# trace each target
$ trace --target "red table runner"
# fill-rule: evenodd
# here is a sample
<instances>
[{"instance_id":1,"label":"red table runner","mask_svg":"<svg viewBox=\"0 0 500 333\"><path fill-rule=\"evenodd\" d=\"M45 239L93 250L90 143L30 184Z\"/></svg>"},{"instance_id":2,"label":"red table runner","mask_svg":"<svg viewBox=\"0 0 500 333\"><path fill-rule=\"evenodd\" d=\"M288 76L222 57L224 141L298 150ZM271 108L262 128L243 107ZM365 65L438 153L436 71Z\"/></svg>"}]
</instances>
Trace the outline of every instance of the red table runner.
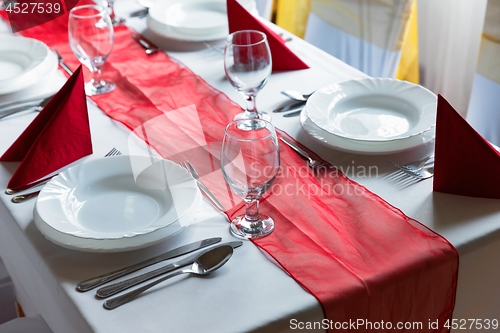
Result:
<instances>
[{"instance_id":1,"label":"red table runner","mask_svg":"<svg viewBox=\"0 0 500 333\"><path fill-rule=\"evenodd\" d=\"M444 332L450 330L442 325L453 315L458 269L458 255L454 247L445 239L400 211L332 167L313 173L299 156L285 145L280 143L282 168L279 177L261 204L261 210L273 217L276 223L275 230L270 236L252 241L271 256L305 289L315 296L322 305L327 320L314 324L331 331L342 329L348 331L423 331ZM103 69L103 73L117 84L117 89L110 94L91 97L109 117L122 123L147 142L166 158L179 162L187 159L194 164L206 183L226 207L233 207L226 212L230 217L243 212L242 199L232 195L222 176L218 159L225 126L241 109L222 93L213 88L183 65L161 53L147 56L141 47L131 36L132 32L127 27L117 27L115 31L115 47ZM60 50L69 66L75 69L79 64L69 48L67 37L67 15L45 24L23 31L24 36L36 38ZM278 130L280 136L289 136Z\"/></svg>"}]
</instances>

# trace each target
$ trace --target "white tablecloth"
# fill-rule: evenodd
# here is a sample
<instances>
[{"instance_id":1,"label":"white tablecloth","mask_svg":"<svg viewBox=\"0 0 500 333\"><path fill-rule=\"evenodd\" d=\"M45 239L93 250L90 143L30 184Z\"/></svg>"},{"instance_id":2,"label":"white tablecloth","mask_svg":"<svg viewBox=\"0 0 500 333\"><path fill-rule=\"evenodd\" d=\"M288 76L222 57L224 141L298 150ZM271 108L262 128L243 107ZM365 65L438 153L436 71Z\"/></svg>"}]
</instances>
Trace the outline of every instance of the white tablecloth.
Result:
<instances>
[{"instance_id":1,"label":"white tablecloth","mask_svg":"<svg viewBox=\"0 0 500 333\"><path fill-rule=\"evenodd\" d=\"M173 238L149 248L125 253L96 254L67 250L51 243L40 234L32 220L33 201L14 205L3 191L0 195L0 254L16 286L19 300L28 315L41 314L54 332L271 332L294 331L291 322L320 321L324 316L316 299L305 291L249 242L236 250L233 257L223 268L206 278L180 277L164 283L130 303L112 311L103 310L102 301L95 300L93 292L79 293L75 291L76 282L147 258L188 242L212 236L222 236L224 241L235 239L229 234L227 221L205 201L195 223ZM386 177L395 170L386 160L409 161L433 151L432 145L392 156L367 156L344 153L327 148L315 142L301 129L298 117L287 118L274 114L273 123L342 169L346 174L406 213L444 236L458 249L460 256L459 286L454 317L458 319L500 319L500 270L497 259L500 248L500 204L498 200L478 199L432 192L432 178L407 187ZM289 89L310 92L329 83L364 76L363 74L297 38L287 45L312 67L307 70L273 74L257 98L258 108L270 111L288 101L279 91ZM237 102L243 104L243 99L225 80L222 55L210 48L187 52L178 49L192 45L172 45L162 41L148 31L143 33L163 46L177 51L169 53L207 81ZM129 150L128 141L129 131L107 117L90 102L89 108L94 154L86 159L101 157L114 146L126 154ZM36 115L25 114L0 121L0 153L4 152ZM15 168L16 163L1 163L0 168L0 188L5 188ZM65 82L62 73L56 73L49 83L45 82L37 88L56 90ZM117 15L123 15L140 7L130 1L117 8ZM145 28L145 20L129 19L128 23L141 33ZM378 170L369 177L356 171L370 165ZM28 93L37 95L41 91L34 87ZM336 278L334 272L326 278ZM8 99L0 96L0 103Z\"/></svg>"}]
</instances>

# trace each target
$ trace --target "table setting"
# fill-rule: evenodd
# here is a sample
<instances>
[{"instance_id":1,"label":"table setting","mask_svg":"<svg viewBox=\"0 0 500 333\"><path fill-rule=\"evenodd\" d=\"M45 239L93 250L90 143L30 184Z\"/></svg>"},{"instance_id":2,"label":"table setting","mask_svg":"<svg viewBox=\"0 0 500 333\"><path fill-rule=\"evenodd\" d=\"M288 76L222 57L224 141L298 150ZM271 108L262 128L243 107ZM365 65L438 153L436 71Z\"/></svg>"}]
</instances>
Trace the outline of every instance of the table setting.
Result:
<instances>
[{"instance_id":1,"label":"table setting","mask_svg":"<svg viewBox=\"0 0 500 333\"><path fill-rule=\"evenodd\" d=\"M129 0L108 3L113 10L82 0L66 13L44 24L18 31L15 38L6 31L0 38L26 40L42 55L27 65L0 54L13 70L0 79L0 87L15 87L0 93L0 117L3 106L10 113L0 120L0 127L7 137L0 144L0 182L6 190L1 196L0 253L16 286L18 300L27 315L41 315L54 332L172 331L235 332L286 332L300 328L321 332L341 329L350 331L399 330L450 331L452 318L498 322L495 297L481 303L486 294L497 295L499 290L472 293L470 285L491 286L499 272L477 273L491 268L491 257L482 255L500 246L497 166L500 162L500 152L472 129L444 98L419 85L388 78L371 78L293 36L257 16L254 1L214 0L136 2ZM13 24L13 17L1 14L5 21ZM45 60L48 67L33 73ZM147 7L146 15L134 14Z\"/></svg>"}]
</instances>

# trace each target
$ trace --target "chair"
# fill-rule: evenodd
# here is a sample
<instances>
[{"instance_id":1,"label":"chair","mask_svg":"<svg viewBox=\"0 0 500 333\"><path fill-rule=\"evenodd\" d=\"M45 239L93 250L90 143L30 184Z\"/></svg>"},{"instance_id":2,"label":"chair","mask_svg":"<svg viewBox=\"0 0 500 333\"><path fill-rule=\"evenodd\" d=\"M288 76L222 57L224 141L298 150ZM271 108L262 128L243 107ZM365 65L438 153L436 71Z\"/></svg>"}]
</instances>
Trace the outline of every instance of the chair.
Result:
<instances>
[{"instance_id":1,"label":"chair","mask_svg":"<svg viewBox=\"0 0 500 333\"><path fill-rule=\"evenodd\" d=\"M471 125L486 139L495 145L500 146L500 22L498 19L500 16L500 0L488 0L478 63L474 79L466 118Z\"/></svg>"},{"instance_id":2,"label":"chair","mask_svg":"<svg viewBox=\"0 0 500 333\"><path fill-rule=\"evenodd\" d=\"M418 83L418 51L416 1L412 0L311 0L311 5L306 27L304 39L352 66L373 77L396 77ZM403 51L405 49L405 57L401 62ZM404 70L398 69L400 65L404 66Z\"/></svg>"}]
</instances>

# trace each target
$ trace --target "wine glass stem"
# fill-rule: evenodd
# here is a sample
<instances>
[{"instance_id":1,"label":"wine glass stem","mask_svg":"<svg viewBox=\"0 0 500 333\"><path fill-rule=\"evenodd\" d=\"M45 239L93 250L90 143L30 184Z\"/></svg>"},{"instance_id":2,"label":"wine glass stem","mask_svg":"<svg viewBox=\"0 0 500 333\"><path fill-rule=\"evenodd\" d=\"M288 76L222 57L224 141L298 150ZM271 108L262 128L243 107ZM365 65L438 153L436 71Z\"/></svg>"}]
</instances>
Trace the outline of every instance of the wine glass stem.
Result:
<instances>
[{"instance_id":1,"label":"wine glass stem","mask_svg":"<svg viewBox=\"0 0 500 333\"><path fill-rule=\"evenodd\" d=\"M94 67L93 71L92 72L92 83L94 87L98 88L102 86L101 77L101 68L99 67Z\"/></svg>"},{"instance_id":2,"label":"wine glass stem","mask_svg":"<svg viewBox=\"0 0 500 333\"><path fill-rule=\"evenodd\" d=\"M255 95L247 95L245 96L246 104L246 111L248 114L250 118L257 118L258 116L258 112L256 106Z\"/></svg>"},{"instance_id":3,"label":"wine glass stem","mask_svg":"<svg viewBox=\"0 0 500 333\"><path fill-rule=\"evenodd\" d=\"M107 3L109 11L109 15L112 22L114 22L116 21L114 9L114 0L107 0Z\"/></svg>"},{"instance_id":4,"label":"wine glass stem","mask_svg":"<svg viewBox=\"0 0 500 333\"><path fill-rule=\"evenodd\" d=\"M249 222L256 222L260 220L259 213L259 197L255 196L249 196L244 198L246 209L245 219Z\"/></svg>"}]
</instances>

